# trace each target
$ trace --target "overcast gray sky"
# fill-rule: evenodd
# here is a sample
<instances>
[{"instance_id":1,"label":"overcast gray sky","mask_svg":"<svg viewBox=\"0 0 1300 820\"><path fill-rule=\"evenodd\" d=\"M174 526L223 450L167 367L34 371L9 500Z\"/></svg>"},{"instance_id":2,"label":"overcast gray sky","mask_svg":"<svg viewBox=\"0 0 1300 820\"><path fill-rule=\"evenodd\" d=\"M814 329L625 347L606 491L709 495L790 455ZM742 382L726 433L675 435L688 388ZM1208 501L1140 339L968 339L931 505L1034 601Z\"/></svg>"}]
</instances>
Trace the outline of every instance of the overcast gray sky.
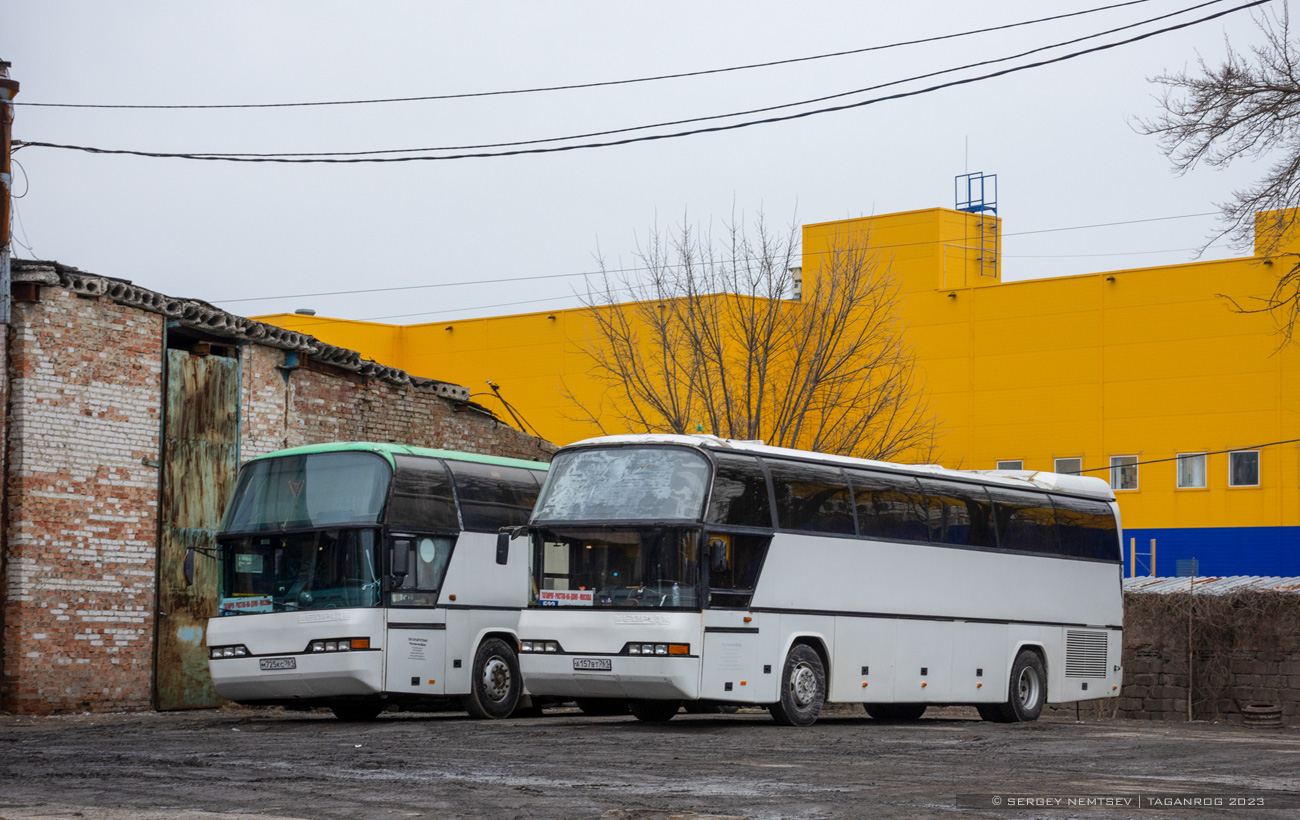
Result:
<instances>
[{"instance_id":1,"label":"overcast gray sky","mask_svg":"<svg viewBox=\"0 0 1300 820\"><path fill-rule=\"evenodd\" d=\"M803 223L954 204L953 177L968 170L998 174L1007 280L1187 261L1215 227L1211 216L1010 237L1021 232L1205 213L1251 177L1250 166L1175 177L1153 139L1134 132L1131 119L1155 113L1151 75L1223 56L1225 36L1241 47L1260 41L1249 10L1121 47L985 81L843 111L719 133L563 153L431 162L340 165L241 164L101 155L33 147L17 151L15 256L63 263L251 315L309 307L324 315L414 323L576 306L581 276L485 285L479 280L590 272L598 247L612 263L632 264L637 237L652 223L725 222L735 212ZM654 2L444 3L422 2L91 2L0 0L0 58L11 61L21 103L178 104L275 103L439 95L594 82L728 67L921 39L1108 5L1108 0L1041 2ZM393 104L232 110L112 110L17 107L15 139L163 152L325 152L515 142L733 112L836 94L1013 54L1189 8L1202 0L1152 0L1112 11L970 37L773 67L594 89ZM1237 0L1027 58L840 99L848 103L1063 54L1244 5ZM334 296L308 294L442 283L450 287ZM1237 255L1224 246L1207 258Z\"/></svg>"}]
</instances>

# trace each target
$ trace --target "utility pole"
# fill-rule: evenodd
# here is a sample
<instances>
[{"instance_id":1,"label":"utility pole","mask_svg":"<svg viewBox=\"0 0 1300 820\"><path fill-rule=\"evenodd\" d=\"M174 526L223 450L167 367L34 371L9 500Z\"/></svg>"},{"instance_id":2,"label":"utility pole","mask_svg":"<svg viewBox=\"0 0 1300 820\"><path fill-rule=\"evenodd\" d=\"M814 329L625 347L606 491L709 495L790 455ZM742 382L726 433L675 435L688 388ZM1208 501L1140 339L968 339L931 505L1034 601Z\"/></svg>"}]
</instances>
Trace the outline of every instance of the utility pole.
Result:
<instances>
[{"instance_id":1,"label":"utility pole","mask_svg":"<svg viewBox=\"0 0 1300 820\"><path fill-rule=\"evenodd\" d=\"M0 59L0 325L7 325L10 321L11 295L10 246L11 197L12 187L11 152L11 127L14 120L13 99L19 91L19 83L10 79L9 72L10 63Z\"/></svg>"}]
</instances>

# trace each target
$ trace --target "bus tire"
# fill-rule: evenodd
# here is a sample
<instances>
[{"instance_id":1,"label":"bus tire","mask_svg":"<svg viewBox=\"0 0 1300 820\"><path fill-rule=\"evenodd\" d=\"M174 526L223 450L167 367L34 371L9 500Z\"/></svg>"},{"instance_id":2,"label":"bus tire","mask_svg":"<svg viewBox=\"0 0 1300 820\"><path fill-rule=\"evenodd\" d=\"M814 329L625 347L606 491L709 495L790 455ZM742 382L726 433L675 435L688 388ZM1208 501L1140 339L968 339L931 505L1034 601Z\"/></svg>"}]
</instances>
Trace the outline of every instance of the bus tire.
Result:
<instances>
[{"instance_id":1,"label":"bus tire","mask_svg":"<svg viewBox=\"0 0 1300 820\"><path fill-rule=\"evenodd\" d=\"M614 698L580 698L575 701L577 706L584 715L593 716L621 716L629 713L629 706L626 700Z\"/></svg>"},{"instance_id":2,"label":"bus tire","mask_svg":"<svg viewBox=\"0 0 1300 820\"><path fill-rule=\"evenodd\" d=\"M893 703L889 704L864 704L865 710L873 719L888 722L911 722L921 719L927 708L927 704L919 703Z\"/></svg>"},{"instance_id":3,"label":"bus tire","mask_svg":"<svg viewBox=\"0 0 1300 820\"><path fill-rule=\"evenodd\" d=\"M374 720L389 705L382 701L376 700L372 701L342 701L331 704L330 708L338 720L349 722L366 722Z\"/></svg>"},{"instance_id":4,"label":"bus tire","mask_svg":"<svg viewBox=\"0 0 1300 820\"><path fill-rule=\"evenodd\" d=\"M673 700L630 700L627 704L632 715L640 721L650 723L666 723L676 715L681 705L679 701Z\"/></svg>"},{"instance_id":5,"label":"bus tire","mask_svg":"<svg viewBox=\"0 0 1300 820\"><path fill-rule=\"evenodd\" d=\"M1010 675L1008 700L1003 704L983 704L976 706L981 718L987 721L1003 723L1030 722L1038 719L1047 701L1047 678L1044 664L1036 652L1026 649L1018 653Z\"/></svg>"},{"instance_id":6,"label":"bus tire","mask_svg":"<svg viewBox=\"0 0 1300 820\"><path fill-rule=\"evenodd\" d=\"M809 646L800 644L793 647L787 657L783 668L779 701L769 706L769 712L778 724L790 726L810 726L816 721L824 703L827 689L825 670L819 655Z\"/></svg>"},{"instance_id":7,"label":"bus tire","mask_svg":"<svg viewBox=\"0 0 1300 820\"><path fill-rule=\"evenodd\" d=\"M481 644L475 656L471 672L471 691L465 700L465 708L472 716L487 719L499 719L508 717L514 710L522 693L521 676L518 660L513 649L504 640L491 638Z\"/></svg>"}]
</instances>

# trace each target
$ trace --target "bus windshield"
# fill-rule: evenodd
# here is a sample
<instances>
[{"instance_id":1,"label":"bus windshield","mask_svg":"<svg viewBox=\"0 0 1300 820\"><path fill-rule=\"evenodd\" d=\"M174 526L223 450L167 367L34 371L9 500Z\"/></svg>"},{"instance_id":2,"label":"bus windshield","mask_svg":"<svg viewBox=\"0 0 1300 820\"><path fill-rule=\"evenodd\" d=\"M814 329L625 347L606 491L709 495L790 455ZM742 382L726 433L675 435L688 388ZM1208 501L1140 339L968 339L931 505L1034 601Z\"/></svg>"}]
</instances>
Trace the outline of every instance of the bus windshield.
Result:
<instances>
[{"instance_id":1,"label":"bus windshield","mask_svg":"<svg viewBox=\"0 0 1300 820\"><path fill-rule=\"evenodd\" d=\"M376 454L361 452L322 452L261 459L248 463L242 470L221 528L224 533L281 531L319 527L378 524L383 508L391 475L388 463Z\"/></svg>"},{"instance_id":2,"label":"bus windshield","mask_svg":"<svg viewBox=\"0 0 1300 820\"><path fill-rule=\"evenodd\" d=\"M220 615L232 615L286 611L380 606L381 598L376 529L322 529L317 531L278 535L255 535L223 539L220 591Z\"/></svg>"},{"instance_id":3,"label":"bus windshield","mask_svg":"<svg viewBox=\"0 0 1300 820\"><path fill-rule=\"evenodd\" d=\"M709 485L710 467L708 459L700 453L680 447L626 447L582 448L559 453L553 462L533 516L533 522L624 521L699 521Z\"/></svg>"},{"instance_id":4,"label":"bus windshield","mask_svg":"<svg viewBox=\"0 0 1300 820\"><path fill-rule=\"evenodd\" d=\"M637 528L571 528L541 529L536 535L540 552L537 605L545 606L686 608L699 609L699 531L666 527Z\"/></svg>"}]
</instances>

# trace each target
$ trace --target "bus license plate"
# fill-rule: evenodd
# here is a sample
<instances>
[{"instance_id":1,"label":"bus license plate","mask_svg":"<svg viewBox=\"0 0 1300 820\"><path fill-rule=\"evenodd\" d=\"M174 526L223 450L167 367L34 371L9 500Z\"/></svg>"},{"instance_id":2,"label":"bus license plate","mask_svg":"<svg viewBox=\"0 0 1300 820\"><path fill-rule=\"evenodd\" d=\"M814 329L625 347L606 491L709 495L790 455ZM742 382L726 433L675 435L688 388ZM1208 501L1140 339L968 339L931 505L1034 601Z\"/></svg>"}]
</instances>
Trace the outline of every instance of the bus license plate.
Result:
<instances>
[{"instance_id":1,"label":"bus license plate","mask_svg":"<svg viewBox=\"0 0 1300 820\"><path fill-rule=\"evenodd\" d=\"M612 671L612 663L611 659L605 658L574 658L572 667L576 670L599 671Z\"/></svg>"},{"instance_id":2,"label":"bus license plate","mask_svg":"<svg viewBox=\"0 0 1300 820\"><path fill-rule=\"evenodd\" d=\"M293 658L271 658L269 659L260 659L259 662L260 669L264 671L294 669L296 669L296 660Z\"/></svg>"}]
</instances>

